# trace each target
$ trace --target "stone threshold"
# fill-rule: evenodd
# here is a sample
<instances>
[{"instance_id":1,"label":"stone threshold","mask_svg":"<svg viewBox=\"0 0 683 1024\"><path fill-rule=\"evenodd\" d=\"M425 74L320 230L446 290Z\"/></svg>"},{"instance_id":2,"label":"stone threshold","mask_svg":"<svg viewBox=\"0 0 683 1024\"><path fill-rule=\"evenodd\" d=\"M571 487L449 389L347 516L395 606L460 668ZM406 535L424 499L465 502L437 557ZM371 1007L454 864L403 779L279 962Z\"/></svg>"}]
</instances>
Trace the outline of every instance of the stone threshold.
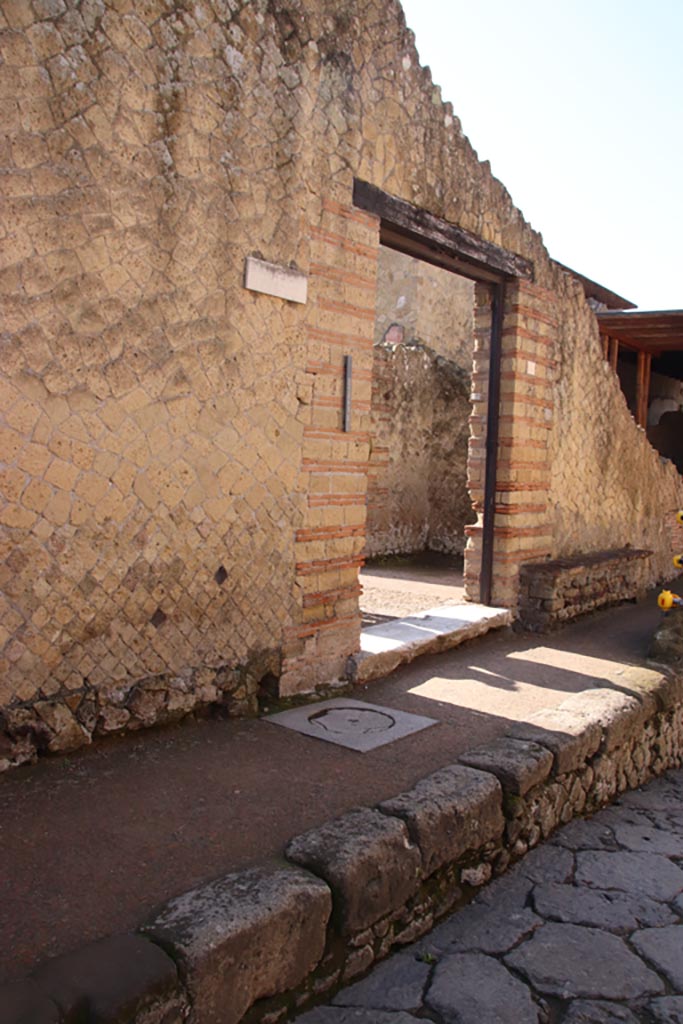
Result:
<instances>
[{"instance_id":1,"label":"stone threshold","mask_svg":"<svg viewBox=\"0 0 683 1024\"><path fill-rule=\"evenodd\" d=\"M443 652L489 631L511 625L513 616L508 609L488 607L480 604L463 603L441 605L405 618L392 620L363 629L361 633L361 650L349 658L347 664L347 676L353 683L362 684L384 677L401 665L406 664L423 655Z\"/></svg>"},{"instance_id":2,"label":"stone threshold","mask_svg":"<svg viewBox=\"0 0 683 1024\"><path fill-rule=\"evenodd\" d=\"M413 788L375 806L358 808L290 840L281 861L234 872L170 900L134 933L106 937L42 964L28 978L0 988L1 1024L69 1024L75 1020L103 1024L281 1024L366 971L376 961L426 933L440 917L466 903L487 882L573 817L592 813L622 793L683 762L683 676L630 670L619 688L601 687L575 694L555 708L542 710L525 722L511 723L506 736L461 755L456 762L421 779Z\"/></svg>"}]
</instances>

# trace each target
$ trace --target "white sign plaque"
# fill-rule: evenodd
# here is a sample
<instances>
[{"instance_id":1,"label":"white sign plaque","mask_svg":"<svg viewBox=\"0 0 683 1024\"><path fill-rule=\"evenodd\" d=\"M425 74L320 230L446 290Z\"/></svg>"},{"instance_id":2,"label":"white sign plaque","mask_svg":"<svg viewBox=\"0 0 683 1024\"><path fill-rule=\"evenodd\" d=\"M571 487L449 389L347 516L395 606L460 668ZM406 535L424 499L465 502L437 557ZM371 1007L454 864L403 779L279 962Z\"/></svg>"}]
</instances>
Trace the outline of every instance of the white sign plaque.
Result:
<instances>
[{"instance_id":1,"label":"white sign plaque","mask_svg":"<svg viewBox=\"0 0 683 1024\"><path fill-rule=\"evenodd\" d=\"M308 279L305 273L282 265L269 262L253 257L246 257L244 285L247 289L298 303L307 303L307 287Z\"/></svg>"}]
</instances>

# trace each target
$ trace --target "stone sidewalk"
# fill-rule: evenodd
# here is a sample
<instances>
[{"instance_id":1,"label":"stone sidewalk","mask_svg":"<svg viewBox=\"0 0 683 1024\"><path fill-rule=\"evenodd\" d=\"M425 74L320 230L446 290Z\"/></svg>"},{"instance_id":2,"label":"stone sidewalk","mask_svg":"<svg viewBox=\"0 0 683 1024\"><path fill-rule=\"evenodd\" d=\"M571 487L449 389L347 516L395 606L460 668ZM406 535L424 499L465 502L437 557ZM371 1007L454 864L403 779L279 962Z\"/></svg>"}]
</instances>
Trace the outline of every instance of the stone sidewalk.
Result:
<instances>
[{"instance_id":1,"label":"stone sidewalk","mask_svg":"<svg viewBox=\"0 0 683 1024\"><path fill-rule=\"evenodd\" d=\"M483 890L471 905L454 914L423 939L376 967L366 978L340 991L328 1006L319 1007L297 1018L297 1024L411 1024L426 1020L446 1024L683 1024L683 770L676 770L638 790L628 793L589 820L578 820L560 829L548 843L527 855L519 865Z\"/></svg>"},{"instance_id":2,"label":"stone sidewalk","mask_svg":"<svg viewBox=\"0 0 683 1024\"><path fill-rule=\"evenodd\" d=\"M49 758L4 775L0 791L0 984L24 976L41 962L111 934L128 932L168 899L225 874L279 859L290 838L360 806L373 806L415 785L425 775L452 764L469 748L488 745L541 710L555 707L569 697L601 686L636 695L660 677L644 660L649 640L661 616L653 596L648 603L605 610L545 638L502 631L439 655L428 656L365 688L355 687L353 696L405 712L436 718L439 724L363 755L274 726L265 719L199 720L104 740L65 757Z\"/></svg>"}]
</instances>

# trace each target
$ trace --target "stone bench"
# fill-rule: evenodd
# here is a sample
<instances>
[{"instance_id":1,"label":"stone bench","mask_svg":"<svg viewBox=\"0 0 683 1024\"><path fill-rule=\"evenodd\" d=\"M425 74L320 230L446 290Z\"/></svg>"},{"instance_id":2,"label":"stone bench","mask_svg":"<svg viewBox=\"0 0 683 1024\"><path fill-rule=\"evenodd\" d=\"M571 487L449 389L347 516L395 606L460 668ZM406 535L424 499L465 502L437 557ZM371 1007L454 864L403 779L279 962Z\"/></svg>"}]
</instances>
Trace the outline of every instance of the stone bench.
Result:
<instances>
[{"instance_id":1,"label":"stone bench","mask_svg":"<svg viewBox=\"0 0 683 1024\"><path fill-rule=\"evenodd\" d=\"M601 607L636 599L643 594L648 586L651 551L627 547L589 554L523 565L520 571L520 596L519 615L521 625L526 629L539 632L546 631L559 624Z\"/></svg>"}]
</instances>

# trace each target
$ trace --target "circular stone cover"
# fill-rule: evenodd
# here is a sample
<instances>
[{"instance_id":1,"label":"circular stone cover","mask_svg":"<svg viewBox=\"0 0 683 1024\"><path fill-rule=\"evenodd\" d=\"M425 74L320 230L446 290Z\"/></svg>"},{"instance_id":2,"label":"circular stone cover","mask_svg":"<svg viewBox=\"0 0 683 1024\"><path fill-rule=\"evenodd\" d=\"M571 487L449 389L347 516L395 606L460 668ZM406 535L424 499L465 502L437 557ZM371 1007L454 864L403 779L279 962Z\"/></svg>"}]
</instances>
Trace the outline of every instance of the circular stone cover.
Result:
<instances>
[{"instance_id":1,"label":"circular stone cover","mask_svg":"<svg viewBox=\"0 0 683 1024\"><path fill-rule=\"evenodd\" d=\"M368 734L388 731L395 726L395 719L390 715L371 709L362 709L355 707L338 707L313 713L309 716L308 721L313 725L325 731L339 735L347 735Z\"/></svg>"}]
</instances>

